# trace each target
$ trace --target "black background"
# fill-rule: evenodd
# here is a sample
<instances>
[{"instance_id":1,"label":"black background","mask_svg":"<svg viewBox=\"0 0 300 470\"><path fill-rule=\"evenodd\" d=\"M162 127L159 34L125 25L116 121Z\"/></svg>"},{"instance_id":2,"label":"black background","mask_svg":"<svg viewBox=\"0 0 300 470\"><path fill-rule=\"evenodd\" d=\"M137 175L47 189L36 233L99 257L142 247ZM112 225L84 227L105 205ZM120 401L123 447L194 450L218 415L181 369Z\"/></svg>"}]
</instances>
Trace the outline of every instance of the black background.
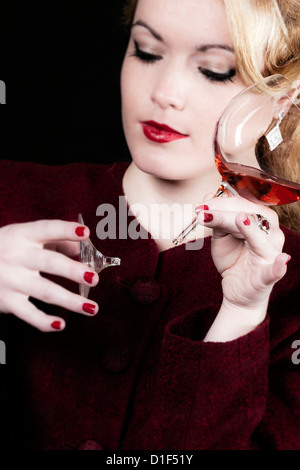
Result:
<instances>
[{"instance_id":1,"label":"black background","mask_svg":"<svg viewBox=\"0 0 300 470\"><path fill-rule=\"evenodd\" d=\"M0 79L6 83L6 105L0 105L1 130L0 147L0 158L5 159L41 162L49 165L83 161L94 163L128 160L129 156L122 129L121 116L120 81L120 70L128 39L128 33L122 19L123 0L89 0L78 3L65 0L39 0L23 1L19 0L0 6L1 29L0 62Z\"/></svg>"}]
</instances>

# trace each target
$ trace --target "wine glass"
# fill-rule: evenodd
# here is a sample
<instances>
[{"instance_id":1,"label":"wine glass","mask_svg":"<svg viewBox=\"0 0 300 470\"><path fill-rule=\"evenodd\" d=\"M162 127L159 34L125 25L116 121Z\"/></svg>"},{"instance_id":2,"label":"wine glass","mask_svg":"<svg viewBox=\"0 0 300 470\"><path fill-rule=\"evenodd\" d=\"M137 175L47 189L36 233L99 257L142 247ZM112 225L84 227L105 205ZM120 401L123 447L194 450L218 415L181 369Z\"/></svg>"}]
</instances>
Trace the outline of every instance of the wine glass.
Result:
<instances>
[{"instance_id":1,"label":"wine glass","mask_svg":"<svg viewBox=\"0 0 300 470\"><path fill-rule=\"evenodd\" d=\"M90 239L80 241L80 249L79 260L85 264L98 273L107 267L112 266L119 266L121 262L120 258L114 257L108 257L104 255L98 250L95 247L92 243ZM89 294L90 287L82 284L80 284L79 287L80 296L81 295L87 298ZM78 213L78 222L84 226L84 223L82 215Z\"/></svg>"},{"instance_id":2,"label":"wine glass","mask_svg":"<svg viewBox=\"0 0 300 470\"><path fill-rule=\"evenodd\" d=\"M227 192L234 196L239 195L255 203L271 206L287 204L300 200L300 183L297 179L300 168L300 81L291 82L281 75L272 75L249 87L233 98L223 113L217 125L214 141L215 164L223 180L215 196L218 197ZM176 245L180 244L190 232L195 229L198 220L196 216L193 221L172 241ZM294 174L290 169L292 165L294 169ZM290 163L286 165L288 158Z\"/></svg>"}]
</instances>

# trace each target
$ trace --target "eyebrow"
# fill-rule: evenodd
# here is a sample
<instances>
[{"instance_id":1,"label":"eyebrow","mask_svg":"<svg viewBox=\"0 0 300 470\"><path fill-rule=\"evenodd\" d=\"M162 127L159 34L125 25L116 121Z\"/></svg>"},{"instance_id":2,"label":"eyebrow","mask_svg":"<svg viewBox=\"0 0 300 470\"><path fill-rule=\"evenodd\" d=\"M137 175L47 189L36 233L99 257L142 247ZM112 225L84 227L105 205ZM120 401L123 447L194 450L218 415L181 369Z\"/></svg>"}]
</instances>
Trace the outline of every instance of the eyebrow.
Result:
<instances>
[{"instance_id":1,"label":"eyebrow","mask_svg":"<svg viewBox=\"0 0 300 470\"><path fill-rule=\"evenodd\" d=\"M151 27L145 22L141 20L137 20L132 26L133 29L136 26L141 26L149 30L149 31L153 36L153 37L159 41L163 42L163 38Z\"/></svg>"},{"instance_id":2,"label":"eyebrow","mask_svg":"<svg viewBox=\"0 0 300 470\"><path fill-rule=\"evenodd\" d=\"M196 47L196 50L201 52L205 52L211 49L219 49L231 52L231 53L235 54L235 52L234 48L227 45L216 43L218 44L206 44ZM164 41L161 35L145 22L142 20L137 20L132 26L133 29L136 26L141 26L147 29L152 35L155 39L161 42L165 42Z\"/></svg>"},{"instance_id":3,"label":"eyebrow","mask_svg":"<svg viewBox=\"0 0 300 470\"><path fill-rule=\"evenodd\" d=\"M214 49L220 49L228 51L233 53L234 55L235 53L235 52L234 48L231 47L226 45L220 44L206 44L208 45L204 45L197 47L197 50L201 52L206 52L207 50Z\"/></svg>"}]
</instances>

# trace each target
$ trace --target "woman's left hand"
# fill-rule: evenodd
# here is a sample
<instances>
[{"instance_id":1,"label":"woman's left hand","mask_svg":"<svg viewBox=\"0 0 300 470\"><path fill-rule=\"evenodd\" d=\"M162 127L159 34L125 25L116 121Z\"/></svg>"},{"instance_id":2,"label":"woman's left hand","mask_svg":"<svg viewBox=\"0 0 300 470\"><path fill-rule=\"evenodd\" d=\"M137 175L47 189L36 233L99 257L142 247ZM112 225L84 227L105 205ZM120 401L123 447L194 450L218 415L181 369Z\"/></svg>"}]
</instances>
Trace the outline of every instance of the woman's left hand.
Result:
<instances>
[{"instance_id":1,"label":"woman's left hand","mask_svg":"<svg viewBox=\"0 0 300 470\"><path fill-rule=\"evenodd\" d=\"M212 256L215 265L222 277L223 301L222 307L223 315L237 319L236 314L244 315L248 311L255 323L259 324L265 317L270 294L275 283L285 275L290 256L282 252L285 238L280 228L277 213L270 208L252 203L240 196L215 198L205 201L204 209L198 213L198 219L201 224L212 229ZM259 228L256 214L262 214L269 222L270 228L268 233Z\"/></svg>"}]
</instances>

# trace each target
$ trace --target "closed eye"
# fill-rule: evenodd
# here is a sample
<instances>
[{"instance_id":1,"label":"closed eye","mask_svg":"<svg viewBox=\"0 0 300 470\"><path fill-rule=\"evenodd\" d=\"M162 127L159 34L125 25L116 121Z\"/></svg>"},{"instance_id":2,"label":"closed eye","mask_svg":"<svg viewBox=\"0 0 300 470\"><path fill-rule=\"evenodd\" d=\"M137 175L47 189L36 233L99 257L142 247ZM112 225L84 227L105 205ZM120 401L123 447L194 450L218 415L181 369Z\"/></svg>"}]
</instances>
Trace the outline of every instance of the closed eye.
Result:
<instances>
[{"instance_id":1,"label":"closed eye","mask_svg":"<svg viewBox=\"0 0 300 470\"><path fill-rule=\"evenodd\" d=\"M206 68L199 67L199 71L210 81L215 82L229 82L227 81L233 82L233 78L236 74L236 70L235 69L231 69L227 72L223 73L218 73Z\"/></svg>"},{"instance_id":2,"label":"closed eye","mask_svg":"<svg viewBox=\"0 0 300 470\"><path fill-rule=\"evenodd\" d=\"M158 55L143 51L139 46L137 42L135 41L134 40L134 45L135 49L132 55L132 56L136 57L143 62L148 63L153 63L162 59L162 57Z\"/></svg>"}]
</instances>

